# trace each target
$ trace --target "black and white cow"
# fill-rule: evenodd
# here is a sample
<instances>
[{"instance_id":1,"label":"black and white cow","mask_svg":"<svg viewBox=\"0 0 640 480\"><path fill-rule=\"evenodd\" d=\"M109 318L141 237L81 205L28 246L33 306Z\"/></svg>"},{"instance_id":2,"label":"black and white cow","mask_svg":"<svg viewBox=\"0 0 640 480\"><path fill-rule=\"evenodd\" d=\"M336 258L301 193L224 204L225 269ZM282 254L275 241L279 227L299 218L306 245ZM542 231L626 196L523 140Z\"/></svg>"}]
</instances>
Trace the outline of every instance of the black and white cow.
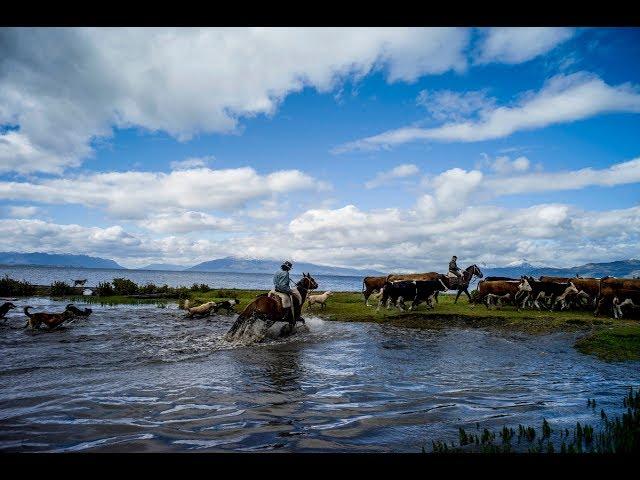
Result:
<instances>
[{"instance_id":1,"label":"black and white cow","mask_svg":"<svg viewBox=\"0 0 640 480\"><path fill-rule=\"evenodd\" d=\"M433 308L432 301L436 293L440 291L446 291L448 287L439 279L437 280L420 280L406 281L386 282L382 290L382 295L379 301L377 311L384 304L388 310L392 304L398 307L403 312L405 300L412 300L411 309L415 308L423 301Z\"/></svg>"}]
</instances>

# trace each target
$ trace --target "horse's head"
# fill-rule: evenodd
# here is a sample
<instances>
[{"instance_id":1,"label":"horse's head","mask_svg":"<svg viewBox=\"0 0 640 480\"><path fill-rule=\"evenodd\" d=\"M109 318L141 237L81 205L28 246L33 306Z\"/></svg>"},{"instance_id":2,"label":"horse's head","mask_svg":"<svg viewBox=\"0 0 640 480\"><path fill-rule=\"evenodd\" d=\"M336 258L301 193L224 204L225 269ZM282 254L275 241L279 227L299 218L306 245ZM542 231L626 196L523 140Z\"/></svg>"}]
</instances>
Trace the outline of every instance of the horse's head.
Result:
<instances>
[{"instance_id":1,"label":"horse's head","mask_svg":"<svg viewBox=\"0 0 640 480\"><path fill-rule=\"evenodd\" d=\"M469 266L465 271L469 273L471 279L473 276L477 276L479 278L483 278L483 274L479 268L476 264L472 264L474 265Z\"/></svg>"},{"instance_id":2,"label":"horse's head","mask_svg":"<svg viewBox=\"0 0 640 480\"><path fill-rule=\"evenodd\" d=\"M318 288L318 286L317 282L313 279L309 273L303 273L303 278L296 284L308 290L313 290Z\"/></svg>"}]
</instances>

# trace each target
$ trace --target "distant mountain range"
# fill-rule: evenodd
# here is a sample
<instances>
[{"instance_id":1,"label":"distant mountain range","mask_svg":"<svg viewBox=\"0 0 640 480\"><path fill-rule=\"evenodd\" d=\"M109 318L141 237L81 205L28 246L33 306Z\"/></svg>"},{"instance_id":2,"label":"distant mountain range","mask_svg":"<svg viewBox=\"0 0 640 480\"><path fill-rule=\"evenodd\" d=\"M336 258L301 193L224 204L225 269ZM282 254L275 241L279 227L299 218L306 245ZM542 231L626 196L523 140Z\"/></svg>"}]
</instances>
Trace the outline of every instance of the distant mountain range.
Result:
<instances>
[{"instance_id":1,"label":"distant mountain range","mask_svg":"<svg viewBox=\"0 0 640 480\"><path fill-rule=\"evenodd\" d=\"M91 268L124 269L123 267L113 260L83 255L59 254L52 254L36 252L32 253L0 252L0 265L22 265L45 266Z\"/></svg>"},{"instance_id":2,"label":"distant mountain range","mask_svg":"<svg viewBox=\"0 0 640 480\"><path fill-rule=\"evenodd\" d=\"M186 269L188 271L225 272L269 273L275 273L280 267L282 261L247 259L243 259L231 257L226 257L219 259L213 260L201 263ZM384 275L384 273L375 270L335 267L302 262L294 262L294 267L293 271L297 273L307 272L315 274L324 275L359 276L374 275Z\"/></svg>"},{"instance_id":3,"label":"distant mountain range","mask_svg":"<svg viewBox=\"0 0 640 480\"><path fill-rule=\"evenodd\" d=\"M480 267L485 276L500 276L518 278L523 275L529 275L534 277L538 277L542 275L572 277L579 275L583 277L594 277L598 278L606 276L623 277L629 277L640 276L640 260L632 259L602 263L590 263L578 266L566 268L560 268L548 267L526 263L504 267L494 268L486 268Z\"/></svg>"},{"instance_id":4,"label":"distant mountain range","mask_svg":"<svg viewBox=\"0 0 640 480\"><path fill-rule=\"evenodd\" d=\"M500 276L518 278L523 275L530 275L534 277L545 275L572 277L578 275L585 277L601 277L605 276L626 277L640 276L640 260L631 259L602 263L592 263L566 268L557 268L531 264L526 261L493 268L480 266L485 276ZM0 265L22 265L91 268L126 269L113 260L83 255L36 253L0 252ZM270 260L244 259L232 257L227 257L200 263L190 267L182 265L162 263L151 264L136 270L182 271L221 272L272 273L279 269L281 262ZM381 276L387 273L374 270L337 267L301 262L294 262L294 273L308 272L323 275L362 276L372 275ZM466 263L460 265L466 268Z\"/></svg>"}]
</instances>

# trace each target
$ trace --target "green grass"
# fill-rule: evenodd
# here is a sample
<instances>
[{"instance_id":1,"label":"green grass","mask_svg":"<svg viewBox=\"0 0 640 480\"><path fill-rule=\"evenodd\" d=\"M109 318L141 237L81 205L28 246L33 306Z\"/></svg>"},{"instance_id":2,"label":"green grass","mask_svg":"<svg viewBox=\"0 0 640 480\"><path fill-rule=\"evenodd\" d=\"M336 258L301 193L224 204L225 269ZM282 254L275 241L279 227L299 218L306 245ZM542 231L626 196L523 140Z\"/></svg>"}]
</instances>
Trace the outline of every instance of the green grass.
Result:
<instances>
[{"instance_id":1,"label":"green grass","mask_svg":"<svg viewBox=\"0 0 640 480\"><path fill-rule=\"evenodd\" d=\"M595 355L604 360L609 361L613 361L636 360L640 359L640 325L636 324L622 324L599 330L589 335L578 340L575 346L581 352L586 354Z\"/></svg>"}]
</instances>

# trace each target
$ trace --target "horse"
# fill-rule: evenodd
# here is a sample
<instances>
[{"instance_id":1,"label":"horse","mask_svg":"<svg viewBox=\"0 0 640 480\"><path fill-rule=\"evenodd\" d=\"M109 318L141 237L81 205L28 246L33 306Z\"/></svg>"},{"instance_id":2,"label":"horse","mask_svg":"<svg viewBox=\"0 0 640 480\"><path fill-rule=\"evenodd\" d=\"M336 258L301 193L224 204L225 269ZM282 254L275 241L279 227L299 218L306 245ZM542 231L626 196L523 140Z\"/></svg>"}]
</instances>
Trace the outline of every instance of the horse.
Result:
<instances>
[{"instance_id":1,"label":"horse","mask_svg":"<svg viewBox=\"0 0 640 480\"><path fill-rule=\"evenodd\" d=\"M441 275L440 277L448 290L457 290L456 299L455 297L454 303L456 303L461 293L465 293L471 302L471 296L467 288L475 275L479 278L483 278L483 274L477 265L473 264L468 267L464 270L461 283L460 284L458 278L449 277L448 275Z\"/></svg>"},{"instance_id":2,"label":"horse","mask_svg":"<svg viewBox=\"0 0 640 480\"><path fill-rule=\"evenodd\" d=\"M258 296L244 308L226 335L227 338L231 338L247 320L254 319L261 319L265 321L267 329L277 322L287 322L282 328L280 333L281 337L292 333L294 327L296 322L292 317L290 308L282 308L280 302L265 293ZM317 282L313 279L309 273L303 273L303 278L295 284L301 296L301 301L299 304L295 295L291 295L293 303L294 313L294 318L298 318L309 291L319 288Z\"/></svg>"}]
</instances>

